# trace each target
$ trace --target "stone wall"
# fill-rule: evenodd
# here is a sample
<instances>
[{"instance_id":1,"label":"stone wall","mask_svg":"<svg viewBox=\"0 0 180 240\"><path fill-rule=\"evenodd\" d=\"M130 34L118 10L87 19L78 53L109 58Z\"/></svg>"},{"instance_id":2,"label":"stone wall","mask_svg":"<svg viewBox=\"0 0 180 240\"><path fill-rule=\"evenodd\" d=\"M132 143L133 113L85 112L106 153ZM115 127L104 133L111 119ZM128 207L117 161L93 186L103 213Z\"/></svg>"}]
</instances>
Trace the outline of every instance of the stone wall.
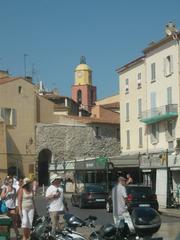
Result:
<instances>
[{"instance_id":1,"label":"stone wall","mask_svg":"<svg viewBox=\"0 0 180 240\"><path fill-rule=\"evenodd\" d=\"M98 125L90 124L92 125L84 124L74 124L70 125L54 124L38 124L36 130L36 146L37 154L42 150L48 148L52 153L54 159L59 160L66 159L64 160L69 160L93 157L101 156L104 155L109 157L117 155L116 156L120 154L120 144L117 138L117 129L119 125L102 124ZM98 137L95 136L95 130L96 126L100 128L100 136Z\"/></svg>"}]
</instances>

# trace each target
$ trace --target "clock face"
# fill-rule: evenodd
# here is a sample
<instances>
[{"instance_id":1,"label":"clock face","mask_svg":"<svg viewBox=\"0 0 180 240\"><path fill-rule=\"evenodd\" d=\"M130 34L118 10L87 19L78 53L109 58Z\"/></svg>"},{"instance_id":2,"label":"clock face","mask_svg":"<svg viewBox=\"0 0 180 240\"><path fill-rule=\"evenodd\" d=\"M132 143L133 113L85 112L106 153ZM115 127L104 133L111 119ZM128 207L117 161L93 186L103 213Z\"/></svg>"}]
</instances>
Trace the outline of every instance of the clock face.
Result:
<instances>
[{"instance_id":1,"label":"clock face","mask_svg":"<svg viewBox=\"0 0 180 240\"><path fill-rule=\"evenodd\" d=\"M82 71L78 71L77 73L77 77L82 77L83 76L83 72Z\"/></svg>"}]
</instances>

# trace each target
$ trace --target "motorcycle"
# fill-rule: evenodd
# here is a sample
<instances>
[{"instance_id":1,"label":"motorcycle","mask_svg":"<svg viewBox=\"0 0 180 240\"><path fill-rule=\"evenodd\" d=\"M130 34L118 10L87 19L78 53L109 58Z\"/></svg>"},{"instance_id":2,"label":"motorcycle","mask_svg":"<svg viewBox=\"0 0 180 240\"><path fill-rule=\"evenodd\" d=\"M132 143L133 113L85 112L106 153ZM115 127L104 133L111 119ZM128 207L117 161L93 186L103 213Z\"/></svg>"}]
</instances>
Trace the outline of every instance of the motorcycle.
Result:
<instances>
[{"instance_id":1,"label":"motorcycle","mask_svg":"<svg viewBox=\"0 0 180 240\"><path fill-rule=\"evenodd\" d=\"M160 216L157 211L151 208L144 207L140 207L133 210L131 217L131 223L134 227L134 231L131 231L130 223L130 219L124 215L124 220L120 222L118 227L113 224L107 224L103 226L97 231L95 228L95 220L98 218L94 216L90 216L83 220L73 215L68 213L64 215L65 225L64 230L56 231L55 235L51 233L51 228L50 219L48 216L37 219L37 223L32 232L31 236L31 240L88 240L86 239L93 240L135 240L139 239L146 240L161 240L164 238L152 238L153 234L157 232L161 225L161 221ZM86 227L90 228L92 232L88 238L87 238L76 230L80 227Z\"/></svg>"},{"instance_id":2,"label":"motorcycle","mask_svg":"<svg viewBox=\"0 0 180 240\"><path fill-rule=\"evenodd\" d=\"M129 218L130 215L124 215L124 220L121 221L118 227L117 227L112 224L108 224L104 226L101 227L99 231L95 232L96 233L93 232L90 237L90 240L110 240L114 239L123 240L134 240L138 239L147 240L153 239L151 240L160 240L164 239L160 237L158 238L154 238L152 237L159 229L161 225L161 219L159 213L155 210L149 207L139 207L134 209L130 217ZM133 230L132 227L132 223L133 225Z\"/></svg>"},{"instance_id":3,"label":"motorcycle","mask_svg":"<svg viewBox=\"0 0 180 240\"><path fill-rule=\"evenodd\" d=\"M46 218L45 216L39 217L34 221L32 231L31 229L30 240L45 240L49 239L50 234L49 234L51 231L51 221L49 216L47 214Z\"/></svg>"},{"instance_id":4,"label":"motorcycle","mask_svg":"<svg viewBox=\"0 0 180 240\"><path fill-rule=\"evenodd\" d=\"M161 225L161 219L159 213L155 210L151 208L147 207L140 207L134 209L130 218L129 215L125 215L124 220L120 223L118 227L113 224L107 224L103 226L96 232L94 222L96 219L96 217L90 216L86 219L90 219L89 224L71 214L72 215L64 216L68 227L67 229L74 230L71 232L67 232L68 238L63 239L68 239L85 240L86 238L77 232L75 228L86 226L91 227L92 232L89 237L90 240L110 240L114 239L123 240L133 240L137 239L148 240L152 239L153 240L162 240L162 237L157 238L153 238L153 236L159 229ZM132 224L134 228L132 230Z\"/></svg>"}]
</instances>

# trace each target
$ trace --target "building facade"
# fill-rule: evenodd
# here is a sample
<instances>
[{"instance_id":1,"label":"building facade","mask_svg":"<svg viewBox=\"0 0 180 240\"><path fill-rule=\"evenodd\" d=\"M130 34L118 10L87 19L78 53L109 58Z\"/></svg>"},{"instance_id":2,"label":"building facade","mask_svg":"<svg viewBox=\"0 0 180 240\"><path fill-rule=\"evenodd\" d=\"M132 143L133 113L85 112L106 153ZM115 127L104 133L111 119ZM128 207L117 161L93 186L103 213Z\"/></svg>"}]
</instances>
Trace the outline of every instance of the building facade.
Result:
<instances>
[{"instance_id":1,"label":"building facade","mask_svg":"<svg viewBox=\"0 0 180 240\"><path fill-rule=\"evenodd\" d=\"M59 123L57 120L55 124L37 124L36 131L36 144L37 154L40 162L46 161L49 165L49 169L44 170L40 174L42 175L40 184L46 184L49 179L49 170L53 173L54 172L58 172L65 175L66 179L70 177L73 181L78 180L90 182L105 182L105 166L97 165L100 167L95 166L95 159L102 157L107 157L107 158L120 155L119 138L117 134L119 127L119 117L111 118L111 121L101 118L66 116L59 116ZM45 155L49 157L44 158Z\"/></svg>"},{"instance_id":2,"label":"building facade","mask_svg":"<svg viewBox=\"0 0 180 240\"><path fill-rule=\"evenodd\" d=\"M20 77L15 78L11 77L7 73L1 72L5 74L0 74L0 116L3 120L5 125L6 144L7 162L7 167L6 176L8 172L15 175L26 176L31 176L35 175L36 167L36 160L37 162L35 147L35 127L37 122L41 122L48 123L53 121L53 103L49 101L41 96L39 96L36 87L32 82Z\"/></svg>"},{"instance_id":3,"label":"building facade","mask_svg":"<svg viewBox=\"0 0 180 240\"><path fill-rule=\"evenodd\" d=\"M139 153L140 166L142 170L144 179L144 183L151 185L157 194L160 205L165 206L170 205L170 201L169 196L177 196L177 192L180 182L180 156L178 150L180 135L180 120L179 116L180 112L180 61L179 32L175 36L172 34L155 43L150 45L143 51L144 55L120 68L117 71L120 77L120 96L121 100L120 104L121 114L121 147L123 154L132 154Z\"/></svg>"}]
</instances>

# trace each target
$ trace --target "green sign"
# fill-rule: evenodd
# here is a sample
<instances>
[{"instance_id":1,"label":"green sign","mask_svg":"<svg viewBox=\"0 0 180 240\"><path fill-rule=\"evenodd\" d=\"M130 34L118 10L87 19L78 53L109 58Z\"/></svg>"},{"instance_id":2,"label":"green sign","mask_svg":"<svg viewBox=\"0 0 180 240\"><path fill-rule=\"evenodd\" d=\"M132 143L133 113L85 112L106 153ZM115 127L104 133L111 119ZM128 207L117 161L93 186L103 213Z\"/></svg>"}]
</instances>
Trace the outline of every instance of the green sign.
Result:
<instances>
[{"instance_id":1,"label":"green sign","mask_svg":"<svg viewBox=\"0 0 180 240\"><path fill-rule=\"evenodd\" d=\"M99 157L94 160L96 160L96 164L101 165L99 166L104 166L105 168L106 162L107 164L108 158L106 157Z\"/></svg>"}]
</instances>

